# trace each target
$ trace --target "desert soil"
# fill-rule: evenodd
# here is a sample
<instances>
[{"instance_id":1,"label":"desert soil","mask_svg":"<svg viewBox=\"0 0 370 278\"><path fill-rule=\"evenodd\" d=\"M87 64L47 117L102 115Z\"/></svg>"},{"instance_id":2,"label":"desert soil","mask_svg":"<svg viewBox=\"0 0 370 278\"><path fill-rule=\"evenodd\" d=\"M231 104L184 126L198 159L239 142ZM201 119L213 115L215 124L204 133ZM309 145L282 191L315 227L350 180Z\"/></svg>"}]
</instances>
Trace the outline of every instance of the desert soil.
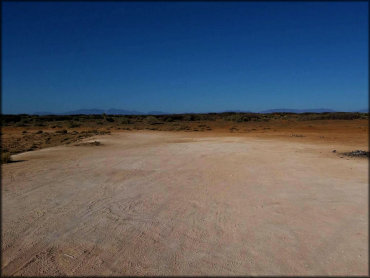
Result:
<instances>
[{"instance_id":1,"label":"desert soil","mask_svg":"<svg viewBox=\"0 0 370 278\"><path fill-rule=\"evenodd\" d=\"M234 275L368 275L368 159L342 157L341 152L367 148L367 138L354 142L330 141L322 143L297 137L282 138L188 132L163 132L137 131L90 137L84 141L99 141L102 145L58 146L12 156L18 162L2 165L2 275Z\"/></svg>"}]
</instances>

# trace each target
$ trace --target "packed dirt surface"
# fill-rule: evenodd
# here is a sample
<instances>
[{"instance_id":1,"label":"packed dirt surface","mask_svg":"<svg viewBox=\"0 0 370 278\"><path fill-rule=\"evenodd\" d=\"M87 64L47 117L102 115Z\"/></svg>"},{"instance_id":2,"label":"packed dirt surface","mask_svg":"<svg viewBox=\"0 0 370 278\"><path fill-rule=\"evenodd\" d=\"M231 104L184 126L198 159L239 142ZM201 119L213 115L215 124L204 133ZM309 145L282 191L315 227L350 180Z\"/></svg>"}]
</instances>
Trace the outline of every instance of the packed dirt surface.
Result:
<instances>
[{"instance_id":1,"label":"packed dirt surface","mask_svg":"<svg viewBox=\"0 0 370 278\"><path fill-rule=\"evenodd\" d=\"M188 132L130 131L90 137L84 140L86 144L59 146L13 155L14 163L2 165L2 275L9 275L283 275L368 275L368 159L344 157L340 153L360 149L367 149L367 138L354 136L352 141L330 140L320 143L320 138L309 140L296 136L278 137Z\"/></svg>"}]
</instances>

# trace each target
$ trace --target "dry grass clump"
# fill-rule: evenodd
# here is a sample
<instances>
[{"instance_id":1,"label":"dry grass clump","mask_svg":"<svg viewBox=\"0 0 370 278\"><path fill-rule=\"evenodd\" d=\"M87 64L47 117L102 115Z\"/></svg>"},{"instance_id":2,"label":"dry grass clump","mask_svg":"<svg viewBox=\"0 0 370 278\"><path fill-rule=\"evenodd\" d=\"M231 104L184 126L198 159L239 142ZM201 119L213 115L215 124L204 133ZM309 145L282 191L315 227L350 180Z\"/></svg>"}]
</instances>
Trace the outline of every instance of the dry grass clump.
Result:
<instances>
[{"instance_id":1,"label":"dry grass clump","mask_svg":"<svg viewBox=\"0 0 370 278\"><path fill-rule=\"evenodd\" d=\"M129 118L125 117L124 116L121 120L121 124L131 124L132 123Z\"/></svg>"},{"instance_id":2,"label":"dry grass clump","mask_svg":"<svg viewBox=\"0 0 370 278\"><path fill-rule=\"evenodd\" d=\"M146 124L152 125L159 124L160 122L156 117L152 116L149 116L145 118L144 121Z\"/></svg>"},{"instance_id":3,"label":"dry grass clump","mask_svg":"<svg viewBox=\"0 0 370 278\"><path fill-rule=\"evenodd\" d=\"M72 121L73 122L69 122L68 125L69 128L76 128L81 126L81 124L77 123L76 123Z\"/></svg>"}]
</instances>

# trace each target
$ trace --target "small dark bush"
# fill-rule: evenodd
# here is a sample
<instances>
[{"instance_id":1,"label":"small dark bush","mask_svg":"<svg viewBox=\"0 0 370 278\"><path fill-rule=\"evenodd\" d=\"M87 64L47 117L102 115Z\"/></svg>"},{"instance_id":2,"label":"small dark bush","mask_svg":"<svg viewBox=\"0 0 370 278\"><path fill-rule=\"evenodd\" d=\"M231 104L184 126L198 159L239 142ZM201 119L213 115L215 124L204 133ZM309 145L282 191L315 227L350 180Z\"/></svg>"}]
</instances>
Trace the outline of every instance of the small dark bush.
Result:
<instances>
[{"instance_id":1,"label":"small dark bush","mask_svg":"<svg viewBox=\"0 0 370 278\"><path fill-rule=\"evenodd\" d=\"M145 123L152 125L157 124L159 123L158 119L155 117L153 116L149 116L145 118Z\"/></svg>"},{"instance_id":2,"label":"small dark bush","mask_svg":"<svg viewBox=\"0 0 370 278\"><path fill-rule=\"evenodd\" d=\"M26 122L22 119L22 120L16 123L15 126L19 127L23 127L26 126Z\"/></svg>"},{"instance_id":3,"label":"small dark bush","mask_svg":"<svg viewBox=\"0 0 370 278\"><path fill-rule=\"evenodd\" d=\"M68 131L64 129L65 130L60 130L56 131L56 133L65 134L69 133L68 132Z\"/></svg>"},{"instance_id":4,"label":"small dark bush","mask_svg":"<svg viewBox=\"0 0 370 278\"><path fill-rule=\"evenodd\" d=\"M30 151L37 149L39 147L35 144L34 144L27 150Z\"/></svg>"},{"instance_id":5,"label":"small dark bush","mask_svg":"<svg viewBox=\"0 0 370 278\"><path fill-rule=\"evenodd\" d=\"M12 161L11 156L12 155L8 152L3 152L2 155L2 164L8 163Z\"/></svg>"},{"instance_id":6,"label":"small dark bush","mask_svg":"<svg viewBox=\"0 0 370 278\"><path fill-rule=\"evenodd\" d=\"M76 128L81 126L81 124L72 122L70 122L68 126L70 128Z\"/></svg>"},{"instance_id":7,"label":"small dark bush","mask_svg":"<svg viewBox=\"0 0 370 278\"><path fill-rule=\"evenodd\" d=\"M300 118L299 119L303 121L316 120L351 120L363 118L367 118L365 113L359 113L339 112L336 112L332 113L302 113Z\"/></svg>"},{"instance_id":8,"label":"small dark bush","mask_svg":"<svg viewBox=\"0 0 370 278\"><path fill-rule=\"evenodd\" d=\"M131 122L129 118L122 118L121 120L121 124L130 124Z\"/></svg>"}]
</instances>

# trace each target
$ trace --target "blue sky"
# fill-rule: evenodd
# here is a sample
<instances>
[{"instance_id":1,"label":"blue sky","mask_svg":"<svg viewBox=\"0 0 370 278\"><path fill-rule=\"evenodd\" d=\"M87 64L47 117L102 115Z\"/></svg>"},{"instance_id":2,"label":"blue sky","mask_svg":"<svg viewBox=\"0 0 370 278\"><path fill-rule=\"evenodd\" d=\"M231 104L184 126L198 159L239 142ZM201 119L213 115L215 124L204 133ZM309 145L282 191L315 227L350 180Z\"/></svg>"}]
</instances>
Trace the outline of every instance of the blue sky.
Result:
<instances>
[{"instance_id":1,"label":"blue sky","mask_svg":"<svg viewBox=\"0 0 370 278\"><path fill-rule=\"evenodd\" d=\"M368 2L218 2L30 2L4 2L2 8L2 113L32 113L38 111L61 112L84 108L118 108L146 112L154 110L173 113L184 112L216 112L228 110L240 110L257 111L273 108L328 108L345 111L368 108Z\"/></svg>"}]
</instances>

